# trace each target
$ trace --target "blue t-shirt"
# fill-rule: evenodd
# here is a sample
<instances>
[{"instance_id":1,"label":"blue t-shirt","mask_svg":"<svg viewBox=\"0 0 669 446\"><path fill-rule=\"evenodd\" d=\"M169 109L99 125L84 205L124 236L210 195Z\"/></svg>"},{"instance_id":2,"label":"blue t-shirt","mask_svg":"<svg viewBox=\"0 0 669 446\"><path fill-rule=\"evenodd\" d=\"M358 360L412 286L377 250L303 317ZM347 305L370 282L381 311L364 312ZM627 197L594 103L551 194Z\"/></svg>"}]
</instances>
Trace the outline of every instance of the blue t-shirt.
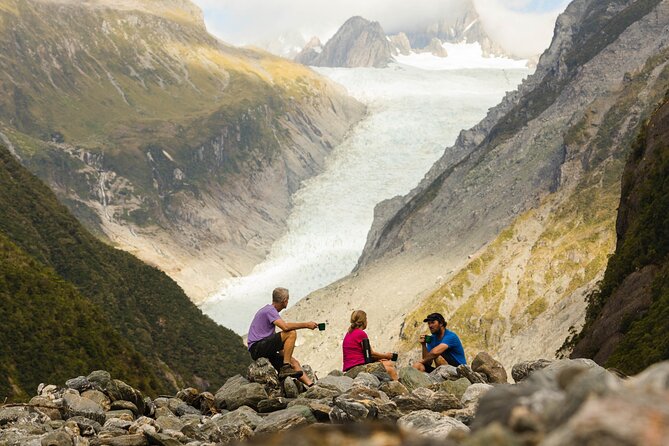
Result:
<instances>
[{"instance_id":1,"label":"blue t-shirt","mask_svg":"<svg viewBox=\"0 0 669 446\"><path fill-rule=\"evenodd\" d=\"M453 332L447 329L446 328L443 338L438 340L433 334L431 342L426 344L427 351L430 351L438 345L442 343L448 345L448 347L441 355L449 364L456 367L461 364L467 364L463 346L458 336Z\"/></svg>"}]
</instances>

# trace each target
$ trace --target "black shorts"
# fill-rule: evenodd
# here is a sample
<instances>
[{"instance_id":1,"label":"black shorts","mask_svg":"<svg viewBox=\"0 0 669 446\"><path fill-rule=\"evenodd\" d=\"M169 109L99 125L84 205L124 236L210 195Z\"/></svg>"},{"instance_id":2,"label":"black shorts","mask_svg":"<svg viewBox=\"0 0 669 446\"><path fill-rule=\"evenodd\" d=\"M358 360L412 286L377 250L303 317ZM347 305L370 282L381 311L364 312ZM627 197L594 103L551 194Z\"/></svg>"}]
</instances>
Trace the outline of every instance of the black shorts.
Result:
<instances>
[{"instance_id":1,"label":"black shorts","mask_svg":"<svg viewBox=\"0 0 669 446\"><path fill-rule=\"evenodd\" d=\"M281 333L278 332L274 334L254 343L249 349L252 359L256 360L261 357L267 358L278 371L283 364L283 355L278 352L283 350L283 342L281 338Z\"/></svg>"}]
</instances>

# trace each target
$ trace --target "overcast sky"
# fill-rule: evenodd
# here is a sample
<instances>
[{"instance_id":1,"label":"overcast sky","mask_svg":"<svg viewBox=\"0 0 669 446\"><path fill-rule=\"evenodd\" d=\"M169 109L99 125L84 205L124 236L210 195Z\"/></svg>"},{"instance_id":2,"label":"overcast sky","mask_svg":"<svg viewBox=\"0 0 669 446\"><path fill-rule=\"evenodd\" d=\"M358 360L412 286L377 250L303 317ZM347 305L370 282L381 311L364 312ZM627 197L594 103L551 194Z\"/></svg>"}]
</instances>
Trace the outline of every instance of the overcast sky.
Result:
<instances>
[{"instance_id":1,"label":"overcast sky","mask_svg":"<svg viewBox=\"0 0 669 446\"><path fill-rule=\"evenodd\" d=\"M436 18L447 16L454 3L462 3L463 0L247 0L192 0L202 8L209 31L228 43L243 45L275 38L281 34L289 32L297 32L306 36L318 36L324 43L350 16L359 15L370 20L379 21L387 33L431 22ZM489 35L509 50L519 55L539 54L549 45L557 15L564 10L570 0L472 0Z\"/></svg>"}]
</instances>

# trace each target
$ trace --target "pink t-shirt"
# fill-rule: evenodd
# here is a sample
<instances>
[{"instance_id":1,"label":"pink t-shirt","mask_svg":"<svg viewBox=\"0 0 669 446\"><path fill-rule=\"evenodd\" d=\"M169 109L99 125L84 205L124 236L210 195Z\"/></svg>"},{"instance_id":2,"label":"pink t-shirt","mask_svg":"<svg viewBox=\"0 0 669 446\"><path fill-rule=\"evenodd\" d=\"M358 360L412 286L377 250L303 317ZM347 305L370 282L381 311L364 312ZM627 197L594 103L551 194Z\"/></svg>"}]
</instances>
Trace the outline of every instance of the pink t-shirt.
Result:
<instances>
[{"instance_id":1,"label":"pink t-shirt","mask_svg":"<svg viewBox=\"0 0 669 446\"><path fill-rule=\"evenodd\" d=\"M360 365L365 363L362 344L361 345L362 340L368 338L367 334L362 329L355 329L347 333L343 341L342 347L343 351L343 370L345 371L355 366Z\"/></svg>"}]
</instances>

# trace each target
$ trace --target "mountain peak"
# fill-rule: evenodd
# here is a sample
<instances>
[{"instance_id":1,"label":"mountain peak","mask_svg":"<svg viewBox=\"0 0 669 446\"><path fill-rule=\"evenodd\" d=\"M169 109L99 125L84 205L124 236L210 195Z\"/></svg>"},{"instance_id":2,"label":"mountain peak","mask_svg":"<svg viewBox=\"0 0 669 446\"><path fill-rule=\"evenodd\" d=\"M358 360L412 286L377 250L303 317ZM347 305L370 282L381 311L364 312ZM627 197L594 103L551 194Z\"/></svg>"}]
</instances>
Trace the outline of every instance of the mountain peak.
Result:
<instances>
[{"instance_id":1,"label":"mountain peak","mask_svg":"<svg viewBox=\"0 0 669 446\"><path fill-rule=\"evenodd\" d=\"M348 19L325 45L322 52L315 51L312 47L307 47L297 56L295 60L306 65L333 67L385 67L392 59L392 48L381 25L377 22L369 21L359 16L355 16Z\"/></svg>"}]
</instances>

